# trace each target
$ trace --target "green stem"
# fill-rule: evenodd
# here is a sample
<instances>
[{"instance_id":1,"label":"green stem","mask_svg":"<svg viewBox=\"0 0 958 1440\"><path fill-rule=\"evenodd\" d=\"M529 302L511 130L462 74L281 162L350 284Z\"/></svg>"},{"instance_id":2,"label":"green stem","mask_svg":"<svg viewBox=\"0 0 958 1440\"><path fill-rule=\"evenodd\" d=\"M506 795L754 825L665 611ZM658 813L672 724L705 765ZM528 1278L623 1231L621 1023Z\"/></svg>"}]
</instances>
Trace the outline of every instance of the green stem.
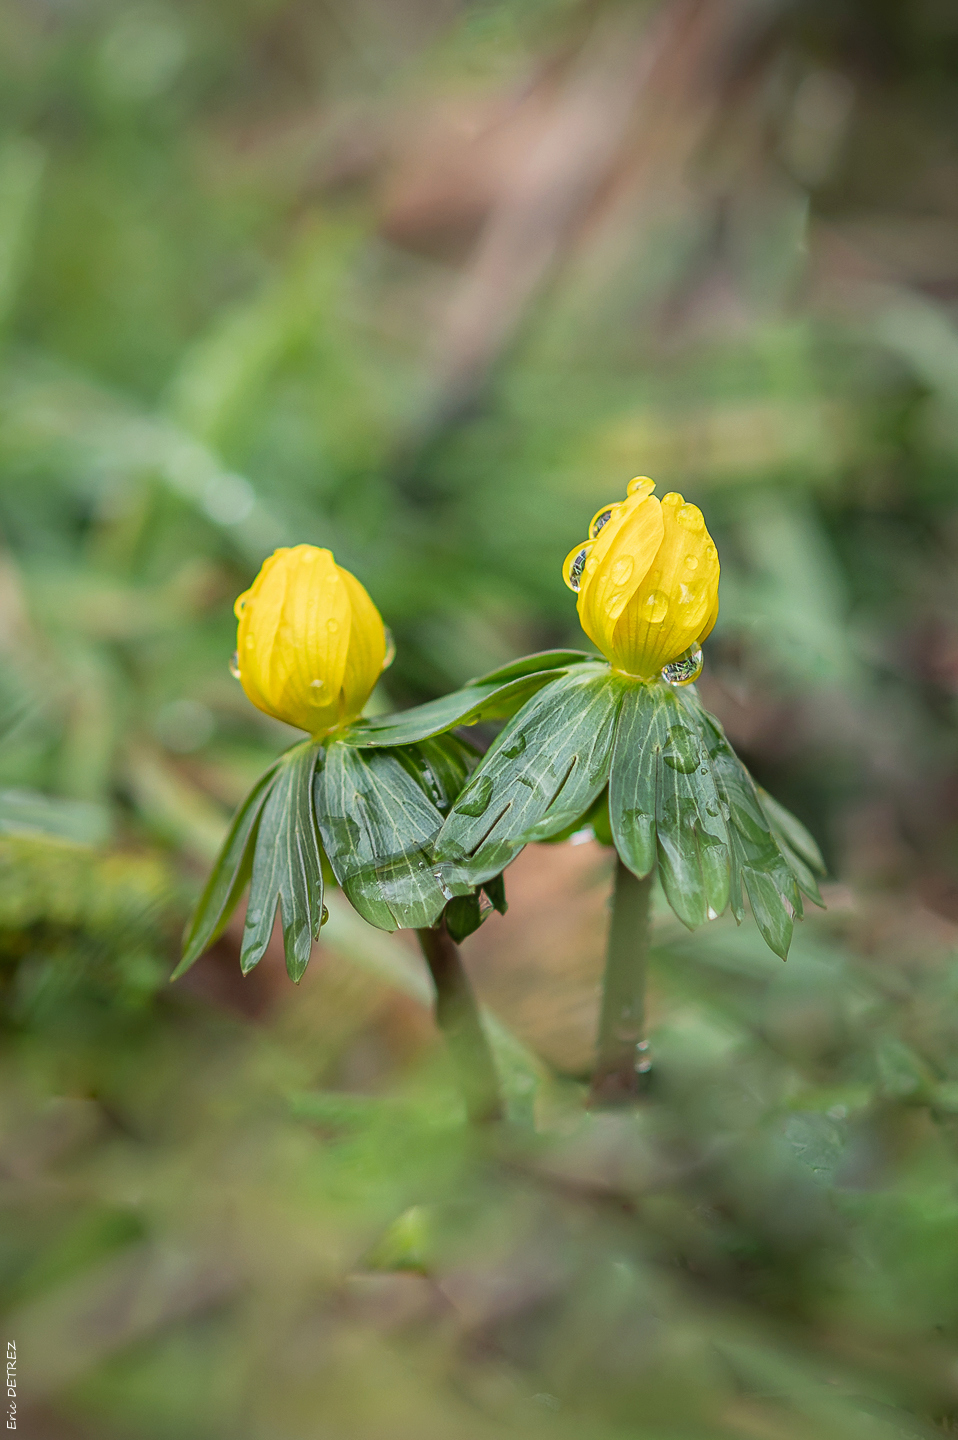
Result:
<instances>
[{"instance_id":1,"label":"green stem","mask_svg":"<svg viewBox=\"0 0 958 1440\"><path fill-rule=\"evenodd\" d=\"M437 1024L443 1032L455 1067L470 1123L485 1124L503 1119L503 1109L493 1057L482 1026L475 996L463 965L458 947L449 934L443 921L438 926L416 930L419 942L433 979L436 993L435 1010Z\"/></svg>"},{"instance_id":2,"label":"green stem","mask_svg":"<svg viewBox=\"0 0 958 1440\"><path fill-rule=\"evenodd\" d=\"M617 858L614 892L608 940L595 1070L588 1103L595 1107L608 1107L632 1103L644 1088L648 1063L645 1036L645 988L650 939L650 921L652 874L640 880Z\"/></svg>"}]
</instances>

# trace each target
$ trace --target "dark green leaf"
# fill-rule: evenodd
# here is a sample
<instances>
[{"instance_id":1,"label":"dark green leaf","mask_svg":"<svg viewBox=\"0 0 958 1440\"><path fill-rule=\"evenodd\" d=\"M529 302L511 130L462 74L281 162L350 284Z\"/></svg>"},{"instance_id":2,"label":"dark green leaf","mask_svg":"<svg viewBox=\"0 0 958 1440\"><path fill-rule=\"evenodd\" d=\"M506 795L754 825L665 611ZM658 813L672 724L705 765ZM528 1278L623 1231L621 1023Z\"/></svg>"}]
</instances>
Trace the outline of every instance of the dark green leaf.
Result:
<instances>
[{"instance_id":1,"label":"dark green leaf","mask_svg":"<svg viewBox=\"0 0 958 1440\"><path fill-rule=\"evenodd\" d=\"M454 941L459 944L480 927L487 914L491 912L489 908L483 910L478 892L473 892L467 895L456 897L447 903L444 913L444 918L447 930Z\"/></svg>"},{"instance_id":2,"label":"dark green leaf","mask_svg":"<svg viewBox=\"0 0 958 1440\"><path fill-rule=\"evenodd\" d=\"M249 897L240 961L245 974L259 962L272 934L277 902L280 906L287 970L292 980L299 982L308 962L312 943L319 935L323 911L323 888L320 846L313 813L312 790L313 777L321 752L315 742L307 740L281 757L270 793L263 808L256 837Z\"/></svg>"},{"instance_id":3,"label":"dark green leaf","mask_svg":"<svg viewBox=\"0 0 958 1440\"><path fill-rule=\"evenodd\" d=\"M278 761L259 779L239 808L195 910L184 939L183 958L170 978L177 979L212 945L224 929L252 872L254 845L258 823L271 789L277 778Z\"/></svg>"},{"instance_id":4,"label":"dark green leaf","mask_svg":"<svg viewBox=\"0 0 958 1440\"><path fill-rule=\"evenodd\" d=\"M494 682L500 684L508 680L552 670L565 670L582 663L594 663L602 657L576 650L554 649L525 656L467 682L468 686L483 685Z\"/></svg>"},{"instance_id":5,"label":"dark green leaf","mask_svg":"<svg viewBox=\"0 0 958 1440\"><path fill-rule=\"evenodd\" d=\"M656 851L655 825L657 760L655 746L658 709L655 692L650 685L628 687L624 693L609 781L609 809L612 834L616 848L623 862L641 879L648 874L655 863Z\"/></svg>"},{"instance_id":6,"label":"dark green leaf","mask_svg":"<svg viewBox=\"0 0 958 1440\"><path fill-rule=\"evenodd\" d=\"M342 738L352 745L363 748L395 747L414 743L462 725L471 725L486 720L498 720L510 718L540 689L558 679L563 673L589 659L578 651L545 652L560 657L561 662L531 673L515 668L526 663L521 661L488 678L473 682L455 692L404 712L359 722L345 730ZM527 657L539 661L544 657Z\"/></svg>"},{"instance_id":7,"label":"dark green leaf","mask_svg":"<svg viewBox=\"0 0 958 1440\"><path fill-rule=\"evenodd\" d=\"M826 866L818 846L806 827L789 811L760 786L756 785L756 791L762 809L777 840L786 845L805 862L806 866L819 874L826 874Z\"/></svg>"},{"instance_id":8,"label":"dark green leaf","mask_svg":"<svg viewBox=\"0 0 958 1440\"><path fill-rule=\"evenodd\" d=\"M444 887L437 875L430 850L442 824L442 815L395 753L374 750L366 751L340 741L329 746L323 768L316 775L314 793L316 816L326 852L338 881L351 902L363 917L381 929L416 928L433 925L452 895L467 893L472 887L465 883Z\"/></svg>"},{"instance_id":9,"label":"dark green leaf","mask_svg":"<svg viewBox=\"0 0 958 1440\"><path fill-rule=\"evenodd\" d=\"M723 912L728 902L730 869L729 838L698 717L689 714L673 688L663 683L635 684L625 692L612 768L609 809L613 835L622 860L640 877L649 873L657 856L661 882L672 909L690 929Z\"/></svg>"},{"instance_id":10,"label":"dark green leaf","mask_svg":"<svg viewBox=\"0 0 958 1440\"><path fill-rule=\"evenodd\" d=\"M578 666L526 704L503 731L454 806L440 837L436 855L453 876L464 875L478 883L499 873L530 839L548 838L588 808L607 780L621 691L606 665Z\"/></svg>"},{"instance_id":11,"label":"dark green leaf","mask_svg":"<svg viewBox=\"0 0 958 1440\"><path fill-rule=\"evenodd\" d=\"M469 775L476 767L481 757L478 751L457 736L447 733L408 746L398 747L393 752L444 817L460 793Z\"/></svg>"},{"instance_id":12,"label":"dark green leaf","mask_svg":"<svg viewBox=\"0 0 958 1440\"><path fill-rule=\"evenodd\" d=\"M495 910L501 914L505 914L508 908L508 904L505 889L504 877L501 873L482 883L482 888Z\"/></svg>"},{"instance_id":13,"label":"dark green leaf","mask_svg":"<svg viewBox=\"0 0 958 1440\"><path fill-rule=\"evenodd\" d=\"M761 806L754 781L729 744L718 721L704 710L692 687L676 692L682 706L691 721L700 725L729 837L731 865L730 903L737 920L743 919L742 886L744 882L757 924L770 948L784 957L791 937L793 916L802 916L801 895L794 875L770 828Z\"/></svg>"}]
</instances>

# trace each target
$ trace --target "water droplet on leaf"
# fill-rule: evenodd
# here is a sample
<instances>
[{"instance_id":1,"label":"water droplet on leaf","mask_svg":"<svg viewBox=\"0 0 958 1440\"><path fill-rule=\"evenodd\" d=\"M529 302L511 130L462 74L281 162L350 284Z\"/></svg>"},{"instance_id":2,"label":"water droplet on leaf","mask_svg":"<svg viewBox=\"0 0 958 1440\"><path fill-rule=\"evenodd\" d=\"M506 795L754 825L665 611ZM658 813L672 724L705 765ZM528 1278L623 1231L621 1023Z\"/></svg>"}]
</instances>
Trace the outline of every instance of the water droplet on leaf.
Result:
<instances>
[{"instance_id":1,"label":"water droplet on leaf","mask_svg":"<svg viewBox=\"0 0 958 1440\"><path fill-rule=\"evenodd\" d=\"M510 759L516 758L525 751L527 744L526 736L520 732L514 738L510 746L504 748L503 753L504 757Z\"/></svg>"},{"instance_id":2,"label":"water droplet on leaf","mask_svg":"<svg viewBox=\"0 0 958 1440\"><path fill-rule=\"evenodd\" d=\"M663 667L661 674L663 680L676 687L681 687L694 682L700 676L703 666L703 654L700 646L696 643L675 660Z\"/></svg>"},{"instance_id":3,"label":"water droplet on leaf","mask_svg":"<svg viewBox=\"0 0 958 1440\"><path fill-rule=\"evenodd\" d=\"M321 920L320 923L322 927L329 919L329 912L328 907L324 904L322 908Z\"/></svg>"},{"instance_id":4,"label":"water droplet on leaf","mask_svg":"<svg viewBox=\"0 0 958 1440\"><path fill-rule=\"evenodd\" d=\"M698 749L692 732L684 726L674 726L669 729L667 735L668 742L662 753L663 760L671 768L685 774L690 774L697 768L699 761Z\"/></svg>"},{"instance_id":5,"label":"water droplet on leaf","mask_svg":"<svg viewBox=\"0 0 958 1440\"><path fill-rule=\"evenodd\" d=\"M486 775L480 777L469 789L463 799L458 802L454 808L457 813L472 817L480 817L488 807L492 795L493 783L490 776Z\"/></svg>"}]
</instances>

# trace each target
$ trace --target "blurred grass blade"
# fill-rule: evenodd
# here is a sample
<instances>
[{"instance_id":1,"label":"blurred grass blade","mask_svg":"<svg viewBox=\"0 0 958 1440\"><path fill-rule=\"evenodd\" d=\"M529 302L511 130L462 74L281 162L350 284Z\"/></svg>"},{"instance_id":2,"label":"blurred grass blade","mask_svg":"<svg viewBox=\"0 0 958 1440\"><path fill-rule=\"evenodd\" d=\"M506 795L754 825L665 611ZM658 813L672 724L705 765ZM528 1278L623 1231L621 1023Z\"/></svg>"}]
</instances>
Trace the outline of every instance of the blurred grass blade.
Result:
<instances>
[{"instance_id":1,"label":"blurred grass blade","mask_svg":"<svg viewBox=\"0 0 958 1440\"><path fill-rule=\"evenodd\" d=\"M45 165L45 154L37 142L22 137L7 139L0 147L0 336L15 305L21 278L29 254Z\"/></svg>"}]
</instances>

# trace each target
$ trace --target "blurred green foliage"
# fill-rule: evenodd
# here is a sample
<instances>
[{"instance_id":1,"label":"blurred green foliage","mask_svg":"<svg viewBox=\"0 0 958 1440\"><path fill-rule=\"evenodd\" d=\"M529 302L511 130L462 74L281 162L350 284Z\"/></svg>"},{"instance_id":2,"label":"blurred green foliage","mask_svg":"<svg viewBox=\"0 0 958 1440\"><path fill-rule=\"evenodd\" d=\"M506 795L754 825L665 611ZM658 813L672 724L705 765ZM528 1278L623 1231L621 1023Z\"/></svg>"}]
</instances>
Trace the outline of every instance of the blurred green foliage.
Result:
<instances>
[{"instance_id":1,"label":"blurred green foliage","mask_svg":"<svg viewBox=\"0 0 958 1440\"><path fill-rule=\"evenodd\" d=\"M956 950L958 910L958 327L958 25L947 3L568 0L362 0L358 3L1 0L0 11L0 949L3 1296L20 1355L24 1433L87 1437L564 1435L653 1439L932 1436L958 1428ZM336 907L316 985L260 1009L230 989L236 937L207 969L207 992L167 990L181 925L234 804L293 733L253 711L228 673L235 597L276 544L327 544L369 587L399 645L380 708L424 699L529 649L582 642L558 566L590 515L640 471L702 505L723 559L722 610L701 691L758 777L816 832L839 881L781 969L753 934L719 924L691 940L659 925L653 1091L639 1116L583 1117L577 1080L545 1073L502 1032L539 1127L487 1145L465 1135L446 1062L423 1028L422 975ZM406 1041L385 1040L382 1017L402 990ZM349 1083L350 1066L373 1053L373 1081Z\"/></svg>"}]
</instances>

